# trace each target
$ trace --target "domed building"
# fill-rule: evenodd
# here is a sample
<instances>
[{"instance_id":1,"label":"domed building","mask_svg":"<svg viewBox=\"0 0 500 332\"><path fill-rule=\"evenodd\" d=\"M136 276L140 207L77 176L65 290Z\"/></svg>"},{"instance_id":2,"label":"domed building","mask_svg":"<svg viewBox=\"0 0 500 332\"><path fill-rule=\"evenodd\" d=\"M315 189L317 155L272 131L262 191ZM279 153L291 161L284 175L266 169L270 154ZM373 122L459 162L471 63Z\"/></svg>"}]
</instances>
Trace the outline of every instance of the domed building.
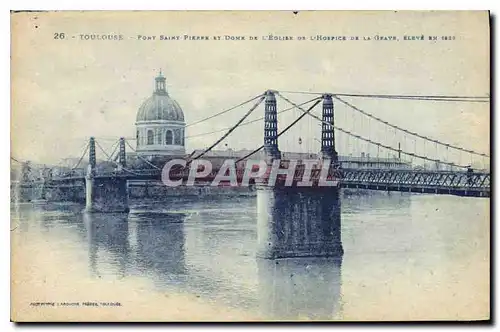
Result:
<instances>
[{"instance_id":1,"label":"domed building","mask_svg":"<svg viewBox=\"0 0 500 332\"><path fill-rule=\"evenodd\" d=\"M155 89L151 97L145 100L140 107L137 113L136 122L136 139L137 143L136 150L139 155L153 156L157 155L162 156L176 156L185 155L185 121L183 112L179 104L173 99L169 95L166 89L166 80L160 71L159 75L155 78Z\"/></svg>"}]
</instances>

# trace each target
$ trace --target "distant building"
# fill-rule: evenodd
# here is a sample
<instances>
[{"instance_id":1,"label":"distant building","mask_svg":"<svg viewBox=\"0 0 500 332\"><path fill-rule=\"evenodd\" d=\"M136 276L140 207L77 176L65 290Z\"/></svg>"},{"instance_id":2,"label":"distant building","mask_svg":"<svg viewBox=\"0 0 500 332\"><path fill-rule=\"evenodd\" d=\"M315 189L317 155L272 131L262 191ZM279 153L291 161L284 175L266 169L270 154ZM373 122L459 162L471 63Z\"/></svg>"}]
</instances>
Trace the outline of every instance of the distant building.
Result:
<instances>
[{"instance_id":1,"label":"distant building","mask_svg":"<svg viewBox=\"0 0 500 332\"><path fill-rule=\"evenodd\" d=\"M166 80L161 72L155 79L155 89L151 97L145 100L140 107L137 113L136 122L136 140L137 144L136 148L138 155L149 156L160 156L164 155L173 156L185 156L185 123L184 114L180 106L175 100L171 98L166 89Z\"/></svg>"},{"instance_id":2,"label":"distant building","mask_svg":"<svg viewBox=\"0 0 500 332\"><path fill-rule=\"evenodd\" d=\"M363 154L360 156L346 156L340 155L338 156L341 167L346 168L373 168L382 169L386 168L397 169L409 169L413 166L409 162L393 157L386 158L376 157L372 157L368 154ZM212 163L213 167L218 167L227 159L238 159L249 154L253 150L236 150L228 149L226 150L212 150L204 155L203 159L209 159ZM313 153L284 152L281 152L281 156L283 160L294 160L317 159L319 154ZM247 159L261 160L265 160L265 152L259 151ZM196 156L203 152L203 150L195 150L191 155Z\"/></svg>"}]
</instances>

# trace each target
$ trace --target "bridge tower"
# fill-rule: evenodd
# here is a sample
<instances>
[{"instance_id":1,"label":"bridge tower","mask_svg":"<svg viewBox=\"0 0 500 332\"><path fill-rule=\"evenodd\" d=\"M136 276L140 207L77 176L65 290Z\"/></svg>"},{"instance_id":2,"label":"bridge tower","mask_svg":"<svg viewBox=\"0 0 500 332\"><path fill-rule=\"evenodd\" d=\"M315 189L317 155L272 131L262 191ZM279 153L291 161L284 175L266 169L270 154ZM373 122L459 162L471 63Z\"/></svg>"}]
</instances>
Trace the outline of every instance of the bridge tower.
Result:
<instances>
[{"instance_id":1,"label":"bridge tower","mask_svg":"<svg viewBox=\"0 0 500 332\"><path fill-rule=\"evenodd\" d=\"M277 104L275 95L274 91L269 90L266 92L265 105L265 112L264 135L264 150L269 161L281 158L281 154L278 147L278 133L277 108Z\"/></svg>"},{"instance_id":2,"label":"bridge tower","mask_svg":"<svg viewBox=\"0 0 500 332\"><path fill-rule=\"evenodd\" d=\"M96 152L95 139L94 137L90 137L89 144L89 172L93 175L95 175L96 167Z\"/></svg>"},{"instance_id":3,"label":"bridge tower","mask_svg":"<svg viewBox=\"0 0 500 332\"><path fill-rule=\"evenodd\" d=\"M318 184L310 186L303 186L295 181L288 187L286 181L277 180L275 184L268 183L270 171L257 183L258 235L257 257L270 259L298 257L341 257L343 253L340 235L340 211L339 186L322 186ZM277 134L277 107L274 92L268 90L266 94L264 135L264 143L268 170L273 164L278 173L287 177L294 176L294 171L290 171L285 167L288 162L280 160L281 156L278 145ZM328 156L336 157L332 131L327 131L328 135L323 136L324 151ZM333 109L331 99L324 101L324 109L328 109L326 113L333 122Z\"/></svg>"},{"instance_id":4,"label":"bridge tower","mask_svg":"<svg viewBox=\"0 0 500 332\"><path fill-rule=\"evenodd\" d=\"M334 107L332 97L333 96L329 94L325 94L323 97L322 127L321 144L321 149L320 154L323 159L330 159L332 164L338 164L338 155L335 146L334 123Z\"/></svg>"},{"instance_id":5,"label":"bridge tower","mask_svg":"<svg viewBox=\"0 0 500 332\"><path fill-rule=\"evenodd\" d=\"M98 175L95 148L95 138L91 136L89 143L89 165L85 179L86 187L86 212L129 212L128 199L128 189L127 180L124 173L123 166L125 162L125 144L124 140L120 139L120 166L118 171L111 174Z\"/></svg>"},{"instance_id":6,"label":"bridge tower","mask_svg":"<svg viewBox=\"0 0 500 332\"><path fill-rule=\"evenodd\" d=\"M120 137L119 142L119 164L122 168L126 168L126 154L125 143L125 139L124 137Z\"/></svg>"}]
</instances>

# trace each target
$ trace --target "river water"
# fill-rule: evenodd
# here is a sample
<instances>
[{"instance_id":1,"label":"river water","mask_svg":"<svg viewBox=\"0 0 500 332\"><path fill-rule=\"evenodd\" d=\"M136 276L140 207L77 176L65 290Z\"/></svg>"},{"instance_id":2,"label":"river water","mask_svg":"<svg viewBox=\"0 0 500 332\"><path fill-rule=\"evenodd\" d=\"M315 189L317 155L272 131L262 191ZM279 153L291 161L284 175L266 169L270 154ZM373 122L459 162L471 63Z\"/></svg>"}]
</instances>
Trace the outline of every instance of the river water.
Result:
<instances>
[{"instance_id":1,"label":"river water","mask_svg":"<svg viewBox=\"0 0 500 332\"><path fill-rule=\"evenodd\" d=\"M201 200L176 198L169 201L132 204L130 214L84 214L80 205L23 203L12 207L12 236L14 253L32 250L23 261L23 270L27 271L19 289L26 303L38 300L22 289L30 283L47 282L47 273L57 269L60 288L65 277L71 276L71 283L61 298L65 301L80 301L86 286L106 290L125 282L130 291L140 284L142 293L153 296L161 294L187 294L221 309L216 311L223 317L226 309L250 314L257 319L280 320L312 319L331 320L483 319L489 317L489 199L425 195L377 194L372 196L343 196L341 203L342 241L345 253L342 259L307 258L276 260L262 260L255 257L257 238L256 220L257 214L255 197L239 197ZM133 308L136 300L121 293L122 306ZM134 310L127 319L140 320L142 311ZM162 300L156 300L154 307L162 306ZM159 317L169 320L168 312Z\"/></svg>"}]
</instances>

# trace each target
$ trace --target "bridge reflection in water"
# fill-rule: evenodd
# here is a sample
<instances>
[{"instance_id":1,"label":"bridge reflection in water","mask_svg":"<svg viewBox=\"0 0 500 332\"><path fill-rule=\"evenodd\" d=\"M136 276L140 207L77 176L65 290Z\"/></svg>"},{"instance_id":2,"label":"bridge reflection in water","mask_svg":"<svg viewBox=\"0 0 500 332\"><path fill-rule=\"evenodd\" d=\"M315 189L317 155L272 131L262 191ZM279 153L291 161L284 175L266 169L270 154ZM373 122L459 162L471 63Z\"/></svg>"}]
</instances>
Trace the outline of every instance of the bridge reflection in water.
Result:
<instances>
[{"instance_id":1,"label":"bridge reflection in water","mask_svg":"<svg viewBox=\"0 0 500 332\"><path fill-rule=\"evenodd\" d=\"M127 268L130 252L130 248L128 238L128 229L127 216L123 214L110 214L108 215L83 213L83 224L85 228L88 243L89 269L94 276L101 278L99 263L108 263L113 268L115 276L119 278L124 278L127 274Z\"/></svg>"},{"instance_id":2,"label":"bridge reflection in water","mask_svg":"<svg viewBox=\"0 0 500 332\"><path fill-rule=\"evenodd\" d=\"M387 314L397 312L402 307L409 313L412 305L421 310L427 310L426 302L441 301L464 313L483 291L482 281L473 281L487 271L488 238L487 205L485 201L447 196L431 197L424 195L392 194L376 196L342 196L342 243L346 251L341 265L331 258L312 258L261 260L256 258L256 201L252 198L233 198L229 200L211 200L179 199L175 205L160 201L133 207L128 217L124 214L91 214L84 222L81 205L62 206L22 204L12 211L16 228L12 233L29 242L39 244L38 249L56 266L73 279L78 289L79 280L86 281L92 263L98 273L92 273L91 282L104 288L113 286L109 279L122 279L119 284L147 289L150 294L175 294L178 290L211 302L249 311L256 309L270 319L314 318L319 319L351 319L364 316L363 308L376 309ZM408 291L418 295L414 298L403 301ZM65 265L73 258L78 269ZM65 259L57 260L60 255L49 250L61 252ZM471 287L464 293L464 284ZM441 313L449 309L441 308Z\"/></svg>"},{"instance_id":3,"label":"bridge reflection in water","mask_svg":"<svg viewBox=\"0 0 500 332\"><path fill-rule=\"evenodd\" d=\"M45 212L52 214L58 211L44 208L36 213L49 232L69 231L81 241L81 249L87 251L90 276L97 282L108 279L124 279L142 277L151 280L157 292L177 290L186 291L234 307L244 307L270 319L333 319L338 309L341 283L341 259L311 257L270 260L255 258L256 214L248 214L240 222L231 211L225 211L228 207L226 202L220 212L215 208L210 210L195 203L196 212L177 211L167 212L159 211L158 206L142 211L133 210L128 214L81 213L76 211L66 210L63 216L43 223ZM225 255L225 249L239 247L245 247L244 251L229 255ZM247 199L243 204L247 210L254 210L255 200ZM220 203L213 202L214 207Z\"/></svg>"},{"instance_id":4,"label":"bridge reflection in water","mask_svg":"<svg viewBox=\"0 0 500 332\"><path fill-rule=\"evenodd\" d=\"M179 213L139 213L131 216L131 221L135 219L135 222L129 223L135 226L136 251L135 262L138 267L143 270L154 271L157 275L167 276L172 274L179 275L183 275L186 273L185 260L185 241L184 220L187 214ZM134 238L133 233L130 238Z\"/></svg>"},{"instance_id":5,"label":"bridge reflection in water","mask_svg":"<svg viewBox=\"0 0 500 332\"><path fill-rule=\"evenodd\" d=\"M129 215L124 213L106 214L83 213L83 223L85 227L88 242L89 260L89 267L95 276L102 277L99 267L99 263L109 263L114 269L113 274L120 278L142 271L156 275L185 274L184 262L185 252L184 248L185 236L183 222L186 214L178 213L142 213ZM103 268L109 273L109 265Z\"/></svg>"},{"instance_id":6,"label":"bridge reflection in water","mask_svg":"<svg viewBox=\"0 0 500 332\"><path fill-rule=\"evenodd\" d=\"M258 269L260 309L282 319L333 319L339 314L341 279L341 258L290 258L279 260L270 260L258 259Z\"/></svg>"}]
</instances>

